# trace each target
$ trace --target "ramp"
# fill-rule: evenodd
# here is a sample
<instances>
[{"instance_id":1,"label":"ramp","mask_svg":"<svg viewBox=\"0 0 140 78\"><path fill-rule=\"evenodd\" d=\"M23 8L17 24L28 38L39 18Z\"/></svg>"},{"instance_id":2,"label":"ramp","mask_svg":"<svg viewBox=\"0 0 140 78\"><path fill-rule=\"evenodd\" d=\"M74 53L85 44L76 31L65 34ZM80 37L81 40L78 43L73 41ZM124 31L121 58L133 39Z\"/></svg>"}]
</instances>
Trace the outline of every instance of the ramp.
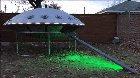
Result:
<instances>
[{"instance_id":1,"label":"ramp","mask_svg":"<svg viewBox=\"0 0 140 78\"><path fill-rule=\"evenodd\" d=\"M137 73L137 71L136 70L129 67L129 66L122 62L117 60L118 59L116 59L112 57L107 54L104 53L106 53L104 50L104 52L101 50L89 44L82 40L80 40L77 36L76 38L76 33L72 32L68 33L65 33L67 36L79 42L93 51L96 52L100 55L108 59L109 60L110 60L117 64L121 66L126 70L130 71L132 73Z\"/></svg>"}]
</instances>

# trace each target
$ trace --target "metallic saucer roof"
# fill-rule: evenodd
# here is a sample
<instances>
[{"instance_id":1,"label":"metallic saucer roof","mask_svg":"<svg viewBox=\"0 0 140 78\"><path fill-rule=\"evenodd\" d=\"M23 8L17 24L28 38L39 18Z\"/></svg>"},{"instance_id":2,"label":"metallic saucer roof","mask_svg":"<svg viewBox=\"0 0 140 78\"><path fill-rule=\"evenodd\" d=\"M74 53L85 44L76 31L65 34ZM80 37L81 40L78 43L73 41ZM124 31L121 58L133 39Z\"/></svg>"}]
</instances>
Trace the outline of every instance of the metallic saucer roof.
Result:
<instances>
[{"instance_id":1,"label":"metallic saucer roof","mask_svg":"<svg viewBox=\"0 0 140 78\"><path fill-rule=\"evenodd\" d=\"M78 26L84 26L85 24L83 23L77 18L71 15L70 15L67 13L63 11L55 9L49 8L38 8L36 9L35 9L28 11L22 13L15 16L11 19L7 21L4 25L8 25L19 24L49 24L47 25L52 24L59 24L57 25L61 24L64 25L66 24Z\"/></svg>"}]
</instances>

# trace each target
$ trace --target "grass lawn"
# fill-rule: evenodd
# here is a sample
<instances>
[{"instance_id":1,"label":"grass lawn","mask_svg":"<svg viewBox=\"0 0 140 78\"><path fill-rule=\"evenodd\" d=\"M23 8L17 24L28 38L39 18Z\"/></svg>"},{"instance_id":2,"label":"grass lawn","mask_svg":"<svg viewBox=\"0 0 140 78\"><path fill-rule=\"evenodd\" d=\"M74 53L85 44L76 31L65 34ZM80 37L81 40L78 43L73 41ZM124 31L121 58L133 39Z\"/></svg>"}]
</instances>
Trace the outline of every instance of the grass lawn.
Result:
<instances>
[{"instance_id":1,"label":"grass lawn","mask_svg":"<svg viewBox=\"0 0 140 78\"><path fill-rule=\"evenodd\" d=\"M0 78L40 78L139 78L139 74L129 74L125 72L123 72L123 68L120 66L100 56L86 52L87 51L80 51L76 52L72 51L56 52L50 55L44 54L39 54L33 57L22 57L18 55L14 52L15 50L11 48L7 49L6 48L4 52L4 49L3 52L1 56L1 76ZM131 54L131 58L134 59L132 55ZM125 59L126 63L128 59ZM129 60L130 64L131 62L131 60ZM132 62L134 65L135 63ZM135 59L137 59L136 57Z\"/></svg>"},{"instance_id":2,"label":"grass lawn","mask_svg":"<svg viewBox=\"0 0 140 78\"><path fill-rule=\"evenodd\" d=\"M124 69L120 66L99 56L94 56L86 54L82 52L78 52L70 51L69 52L59 53L51 55L40 55L34 58L25 58L19 61L13 62L11 64L4 66L7 70L8 71L13 70L12 73L14 75L18 77L18 78L31 77L29 76L38 77L42 77L40 78L47 77L63 78L68 77L83 77L81 76L88 77L93 76L91 75L96 74L93 72L100 73L98 72L103 73L109 74L110 73L114 74L118 72L123 70ZM14 68L16 69L18 70L14 70ZM18 66L15 66L16 65Z\"/></svg>"}]
</instances>

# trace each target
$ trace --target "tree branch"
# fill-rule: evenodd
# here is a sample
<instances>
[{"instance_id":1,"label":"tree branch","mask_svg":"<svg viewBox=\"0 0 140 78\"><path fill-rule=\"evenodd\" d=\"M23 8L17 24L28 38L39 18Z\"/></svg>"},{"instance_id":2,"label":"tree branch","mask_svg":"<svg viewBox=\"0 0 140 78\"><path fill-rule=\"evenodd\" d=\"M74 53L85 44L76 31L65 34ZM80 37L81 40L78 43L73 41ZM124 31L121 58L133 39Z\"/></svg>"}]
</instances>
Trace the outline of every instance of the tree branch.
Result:
<instances>
[{"instance_id":1,"label":"tree branch","mask_svg":"<svg viewBox=\"0 0 140 78\"><path fill-rule=\"evenodd\" d=\"M42 8L41 3L43 0L28 0L31 5L35 8L41 8L41 6Z\"/></svg>"},{"instance_id":2,"label":"tree branch","mask_svg":"<svg viewBox=\"0 0 140 78\"><path fill-rule=\"evenodd\" d=\"M34 0L28 0L31 5L35 8L36 8L36 1Z\"/></svg>"}]
</instances>

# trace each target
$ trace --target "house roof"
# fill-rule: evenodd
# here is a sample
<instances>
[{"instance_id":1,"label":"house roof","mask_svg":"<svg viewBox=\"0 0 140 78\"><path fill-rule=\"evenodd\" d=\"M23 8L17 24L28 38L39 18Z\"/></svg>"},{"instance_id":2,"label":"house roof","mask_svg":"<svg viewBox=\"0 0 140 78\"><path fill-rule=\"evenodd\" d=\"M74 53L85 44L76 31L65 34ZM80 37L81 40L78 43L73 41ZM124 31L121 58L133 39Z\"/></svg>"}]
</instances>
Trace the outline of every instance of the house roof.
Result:
<instances>
[{"instance_id":1,"label":"house roof","mask_svg":"<svg viewBox=\"0 0 140 78\"><path fill-rule=\"evenodd\" d=\"M71 15L70 15L67 13L63 11L55 9L49 8L38 8L36 9L35 9L28 11L22 13L15 16L11 19L7 21L4 25L20 24L67 24L79 26L83 26L85 24L83 23L77 18Z\"/></svg>"},{"instance_id":2,"label":"house roof","mask_svg":"<svg viewBox=\"0 0 140 78\"><path fill-rule=\"evenodd\" d=\"M140 10L140 2L132 1L126 1L124 2L119 4L111 7L110 8L106 8L106 9L99 12L98 13L112 12L126 12L126 11L139 12Z\"/></svg>"}]
</instances>

